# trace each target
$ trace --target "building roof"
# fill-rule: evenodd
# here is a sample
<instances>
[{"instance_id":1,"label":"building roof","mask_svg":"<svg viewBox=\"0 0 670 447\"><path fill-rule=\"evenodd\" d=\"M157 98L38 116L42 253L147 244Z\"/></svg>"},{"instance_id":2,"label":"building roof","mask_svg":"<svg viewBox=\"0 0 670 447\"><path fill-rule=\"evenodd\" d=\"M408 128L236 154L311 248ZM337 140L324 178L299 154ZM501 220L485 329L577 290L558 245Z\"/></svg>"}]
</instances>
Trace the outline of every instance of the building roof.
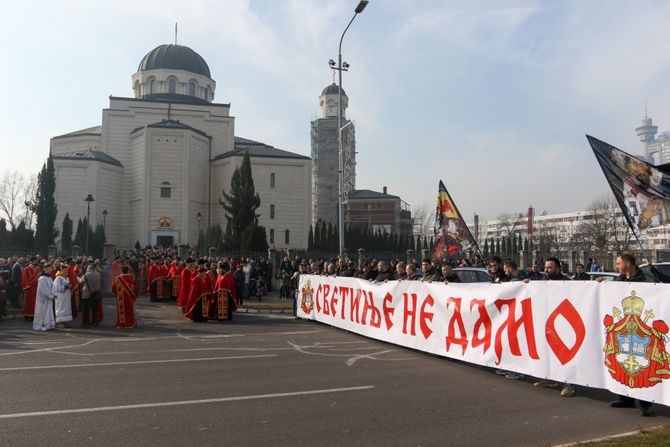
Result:
<instances>
[{"instance_id":1,"label":"building roof","mask_svg":"<svg viewBox=\"0 0 670 447\"><path fill-rule=\"evenodd\" d=\"M54 159L75 160L86 161L91 160L113 165L123 167L121 163L118 160L103 152L89 149L85 150L55 155L51 157Z\"/></svg>"},{"instance_id":2,"label":"building roof","mask_svg":"<svg viewBox=\"0 0 670 447\"><path fill-rule=\"evenodd\" d=\"M110 100L138 101L141 102L152 102L192 105L201 105L209 107L230 107L230 103L212 103L200 98L187 95L172 94L166 93L158 94L147 95L141 98L121 97L109 95Z\"/></svg>"},{"instance_id":3,"label":"building roof","mask_svg":"<svg viewBox=\"0 0 670 447\"><path fill-rule=\"evenodd\" d=\"M322 95L338 94L339 90L338 84L334 83L333 83L328 86L324 88L321 94ZM342 94L343 96L347 96L345 91L342 88Z\"/></svg>"},{"instance_id":4,"label":"building roof","mask_svg":"<svg viewBox=\"0 0 670 447\"><path fill-rule=\"evenodd\" d=\"M386 200L395 199L399 199L399 197L394 195L387 194L380 192L374 191L367 189L361 189L359 190L353 190L348 193L348 200L369 200L388 199Z\"/></svg>"},{"instance_id":5,"label":"building roof","mask_svg":"<svg viewBox=\"0 0 670 447\"><path fill-rule=\"evenodd\" d=\"M54 139L61 138L65 138L81 136L100 136L102 131L102 126L100 125L95 126L79 130L64 134L53 137Z\"/></svg>"},{"instance_id":6,"label":"building roof","mask_svg":"<svg viewBox=\"0 0 670 447\"><path fill-rule=\"evenodd\" d=\"M169 45L161 45L153 49L142 58L138 67L138 71L157 69L173 69L186 71L202 75L211 78L209 67L203 58L196 52L188 47L181 45L167 44Z\"/></svg>"},{"instance_id":7,"label":"building roof","mask_svg":"<svg viewBox=\"0 0 670 447\"><path fill-rule=\"evenodd\" d=\"M310 159L310 157L279 149L261 142L255 141L240 137L235 137L235 146L234 150L226 152L216 157L214 160L237 156L243 156L245 151L249 151L250 157L273 158L296 159Z\"/></svg>"},{"instance_id":8,"label":"building roof","mask_svg":"<svg viewBox=\"0 0 670 447\"><path fill-rule=\"evenodd\" d=\"M189 130L209 138L209 136L204 132L200 130L182 123L177 120L162 120L162 121L150 124L146 126L147 128L161 128L178 129ZM141 130L146 127L145 126L141 126L134 129L131 133L132 134Z\"/></svg>"}]
</instances>

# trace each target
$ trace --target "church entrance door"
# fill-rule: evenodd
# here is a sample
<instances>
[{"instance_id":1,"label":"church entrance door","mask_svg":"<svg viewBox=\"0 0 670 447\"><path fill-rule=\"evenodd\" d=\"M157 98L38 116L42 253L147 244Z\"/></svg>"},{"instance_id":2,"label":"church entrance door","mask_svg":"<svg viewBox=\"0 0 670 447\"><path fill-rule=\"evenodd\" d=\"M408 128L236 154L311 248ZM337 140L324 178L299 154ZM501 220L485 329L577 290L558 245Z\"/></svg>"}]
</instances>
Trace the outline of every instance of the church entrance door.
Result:
<instances>
[{"instance_id":1,"label":"church entrance door","mask_svg":"<svg viewBox=\"0 0 670 447\"><path fill-rule=\"evenodd\" d=\"M157 236L157 245L158 245L164 248L172 247L174 245L174 237L172 236Z\"/></svg>"}]
</instances>

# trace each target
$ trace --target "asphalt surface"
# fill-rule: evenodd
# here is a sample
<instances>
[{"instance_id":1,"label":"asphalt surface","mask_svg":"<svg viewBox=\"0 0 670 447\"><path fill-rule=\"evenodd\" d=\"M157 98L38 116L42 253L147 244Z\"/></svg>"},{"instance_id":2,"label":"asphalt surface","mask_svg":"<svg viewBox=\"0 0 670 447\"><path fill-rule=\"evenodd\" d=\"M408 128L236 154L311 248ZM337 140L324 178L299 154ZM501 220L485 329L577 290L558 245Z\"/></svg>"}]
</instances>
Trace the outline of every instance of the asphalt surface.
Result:
<instances>
[{"instance_id":1,"label":"asphalt surface","mask_svg":"<svg viewBox=\"0 0 670 447\"><path fill-rule=\"evenodd\" d=\"M237 314L233 323L196 324L184 319L173 303L149 303L143 297L137 307L141 328L115 331L111 301L105 306L106 321L97 328L58 330L35 334L24 320L0 321L0 446L82 446L290 445L295 446L439 446L450 445L505 446L546 446L595 438L669 423L670 408L655 406L655 417L641 418L637 409L611 409L606 405L611 393L577 387L576 397L562 398L558 390L533 388L531 379L514 381L495 375L492 371L371 340L330 327L277 314Z\"/></svg>"}]
</instances>

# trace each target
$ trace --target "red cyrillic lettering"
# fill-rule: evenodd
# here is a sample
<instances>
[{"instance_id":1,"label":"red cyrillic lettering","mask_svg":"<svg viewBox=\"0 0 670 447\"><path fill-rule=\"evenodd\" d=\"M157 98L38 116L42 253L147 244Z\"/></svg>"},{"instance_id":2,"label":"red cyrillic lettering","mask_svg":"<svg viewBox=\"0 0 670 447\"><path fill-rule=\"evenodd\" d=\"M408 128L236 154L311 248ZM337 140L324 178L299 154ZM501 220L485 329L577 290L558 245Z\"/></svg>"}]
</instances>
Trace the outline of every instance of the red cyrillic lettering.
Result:
<instances>
[{"instance_id":1,"label":"red cyrillic lettering","mask_svg":"<svg viewBox=\"0 0 670 447\"><path fill-rule=\"evenodd\" d=\"M454 304L455 309L451 319L450 320L448 328L448 334L446 338L446 348L449 352L450 344L456 344L462 346L462 354L465 354L468 342L467 335L461 313L461 298L455 298L451 297L447 299L447 310L450 304ZM456 338L455 329L457 324L460 336Z\"/></svg>"},{"instance_id":2,"label":"red cyrillic lettering","mask_svg":"<svg viewBox=\"0 0 670 447\"><path fill-rule=\"evenodd\" d=\"M403 293L404 306L403 307L403 334L407 334L407 329L408 321L411 317L410 330L410 335L414 336L416 335L415 328L416 317L417 297L415 293L410 294L406 293ZM410 306L410 299L411 301L411 309Z\"/></svg>"},{"instance_id":3,"label":"red cyrillic lettering","mask_svg":"<svg viewBox=\"0 0 670 447\"><path fill-rule=\"evenodd\" d=\"M360 323L359 316L360 302L361 294L363 293L361 289L356 289L355 297L352 295L350 302L350 321Z\"/></svg>"},{"instance_id":4,"label":"red cyrillic lettering","mask_svg":"<svg viewBox=\"0 0 670 447\"><path fill-rule=\"evenodd\" d=\"M373 295L371 291L363 292L366 293L366 298L364 302L364 306L362 320L362 324L366 324L368 310L371 312L370 326L378 328L381 326L381 315L380 310L376 308L374 304Z\"/></svg>"},{"instance_id":5,"label":"red cyrillic lettering","mask_svg":"<svg viewBox=\"0 0 670 447\"><path fill-rule=\"evenodd\" d=\"M478 346L483 345L483 351L484 353L491 347L492 323L489 315L486 309L485 300L479 299L473 299L470 303L470 309L472 313L473 307L477 307L479 317L475 323L473 331L472 346L473 348L477 348ZM484 328L484 337L478 337L482 327Z\"/></svg>"},{"instance_id":6,"label":"red cyrillic lettering","mask_svg":"<svg viewBox=\"0 0 670 447\"><path fill-rule=\"evenodd\" d=\"M420 313L420 329L425 339L429 338L433 331L432 330L427 323L427 321L432 322L434 314L431 312L429 312L425 309L428 307L432 308L434 304L434 300L429 293L424 300L421 306Z\"/></svg>"},{"instance_id":7,"label":"red cyrillic lettering","mask_svg":"<svg viewBox=\"0 0 670 447\"><path fill-rule=\"evenodd\" d=\"M330 285L324 283L323 288L323 292L324 296L323 301L323 311L324 315L330 315L329 297L330 289Z\"/></svg>"},{"instance_id":8,"label":"red cyrillic lettering","mask_svg":"<svg viewBox=\"0 0 670 447\"><path fill-rule=\"evenodd\" d=\"M522 315L519 320L515 320L516 299L500 300L496 300L495 304L500 312L503 306L507 306L508 310L508 314L504 323L497 330L495 340L495 351L497 358L496 365L500 364L502 353L502 333L506 328L509 341L510 351L514 356L522 356L517 335L519 329L523 324L530 357L534 359L539 359L537 352L533 324L531 299L528 298L521 301Z\"/></svg>"},{"instance_id":9,"label":"red cyrillic lettering","mask_svg":"<svg viewBox=\"0 0 670 447\"><path fill-rule=\"evenodd\" d=\"M392 295L389 293L387 293L384 298L383 303L383 310L386 329L389 330L393 325L392 317L394 313L395 309L388 304L391 304L393 299Z\"/></svg>"},{"instance_id":10,"label":"red cyrillic lettering","mask_svg":"<svg viewBox=\"0 0 670 447\"><path fill-rule=\"evenodd\" d=\"M545 332L548 344L560 362L564 365L573 359L584 341L586 332L585 326L581 316L569 300L564 299L560 304L550 315L546 323ZM556 331L555 322L559 315L564 317L575 333L576 338L572 347L568 348Z\"/></svg>"}]
</instances>

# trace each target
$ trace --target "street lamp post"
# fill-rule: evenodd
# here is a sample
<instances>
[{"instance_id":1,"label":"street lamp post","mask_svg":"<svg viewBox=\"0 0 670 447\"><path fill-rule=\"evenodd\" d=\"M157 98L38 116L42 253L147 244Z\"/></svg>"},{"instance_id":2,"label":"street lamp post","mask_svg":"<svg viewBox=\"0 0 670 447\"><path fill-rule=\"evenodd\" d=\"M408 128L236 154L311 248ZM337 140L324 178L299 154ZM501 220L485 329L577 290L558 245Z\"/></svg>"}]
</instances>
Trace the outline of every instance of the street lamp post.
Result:
<instances>
[{"instance_id":1,"label":"street lamp post","mask_svg":"<svg viewBox=\"0 0 670 447\"><path fill-rule=\"evenodd\" d=\"M108 212L105 208L102 212L103 218L103 227L106 231L106 220L108 213Z\"/></svg>"},{"instance_id":2,"label":"street lamp post","mask_svg":"<svg viewBox=\"0 0 670 447\"><path fill-rule=\"evenodd\" d=\"M95 201L95 200L92 195L93 194L89 194L85 197L84 201L87 202L87 219L85 231L85 249L87 256L89 252L89 239L90 217L90 210L91 202Z\"/></svg>"},{"instance_id":3,"label":"street lamp post","mask_svg":"<svg viewBox=\"0 0 670 447\"><path fill-rule=\"evenodd\" d=\"M342 61L342 42L347 31L353 22L357 15L363 11L369 2L369 0L360 0L356 8L353 16L343 32L339 42L337 67L335 67L334 61L330 60L328 65L339 72L338 81L338 222L339 244L339 252L340 256L344 256L344 221L343 198L344 191L343 166L342 121L342 71L348 71L349 64Z\"/></svg>"},{"instance_id":4,"label":"street lamp post","mask_svg":"<svg viewBox=\"0 0 670 447\"><path fill-rule=\"evenodd\" d=\"M201 223L202 215L199 211L196 216L198 224L198 232L200 232L201 228Z\"/></svg>"}]
</instances>

